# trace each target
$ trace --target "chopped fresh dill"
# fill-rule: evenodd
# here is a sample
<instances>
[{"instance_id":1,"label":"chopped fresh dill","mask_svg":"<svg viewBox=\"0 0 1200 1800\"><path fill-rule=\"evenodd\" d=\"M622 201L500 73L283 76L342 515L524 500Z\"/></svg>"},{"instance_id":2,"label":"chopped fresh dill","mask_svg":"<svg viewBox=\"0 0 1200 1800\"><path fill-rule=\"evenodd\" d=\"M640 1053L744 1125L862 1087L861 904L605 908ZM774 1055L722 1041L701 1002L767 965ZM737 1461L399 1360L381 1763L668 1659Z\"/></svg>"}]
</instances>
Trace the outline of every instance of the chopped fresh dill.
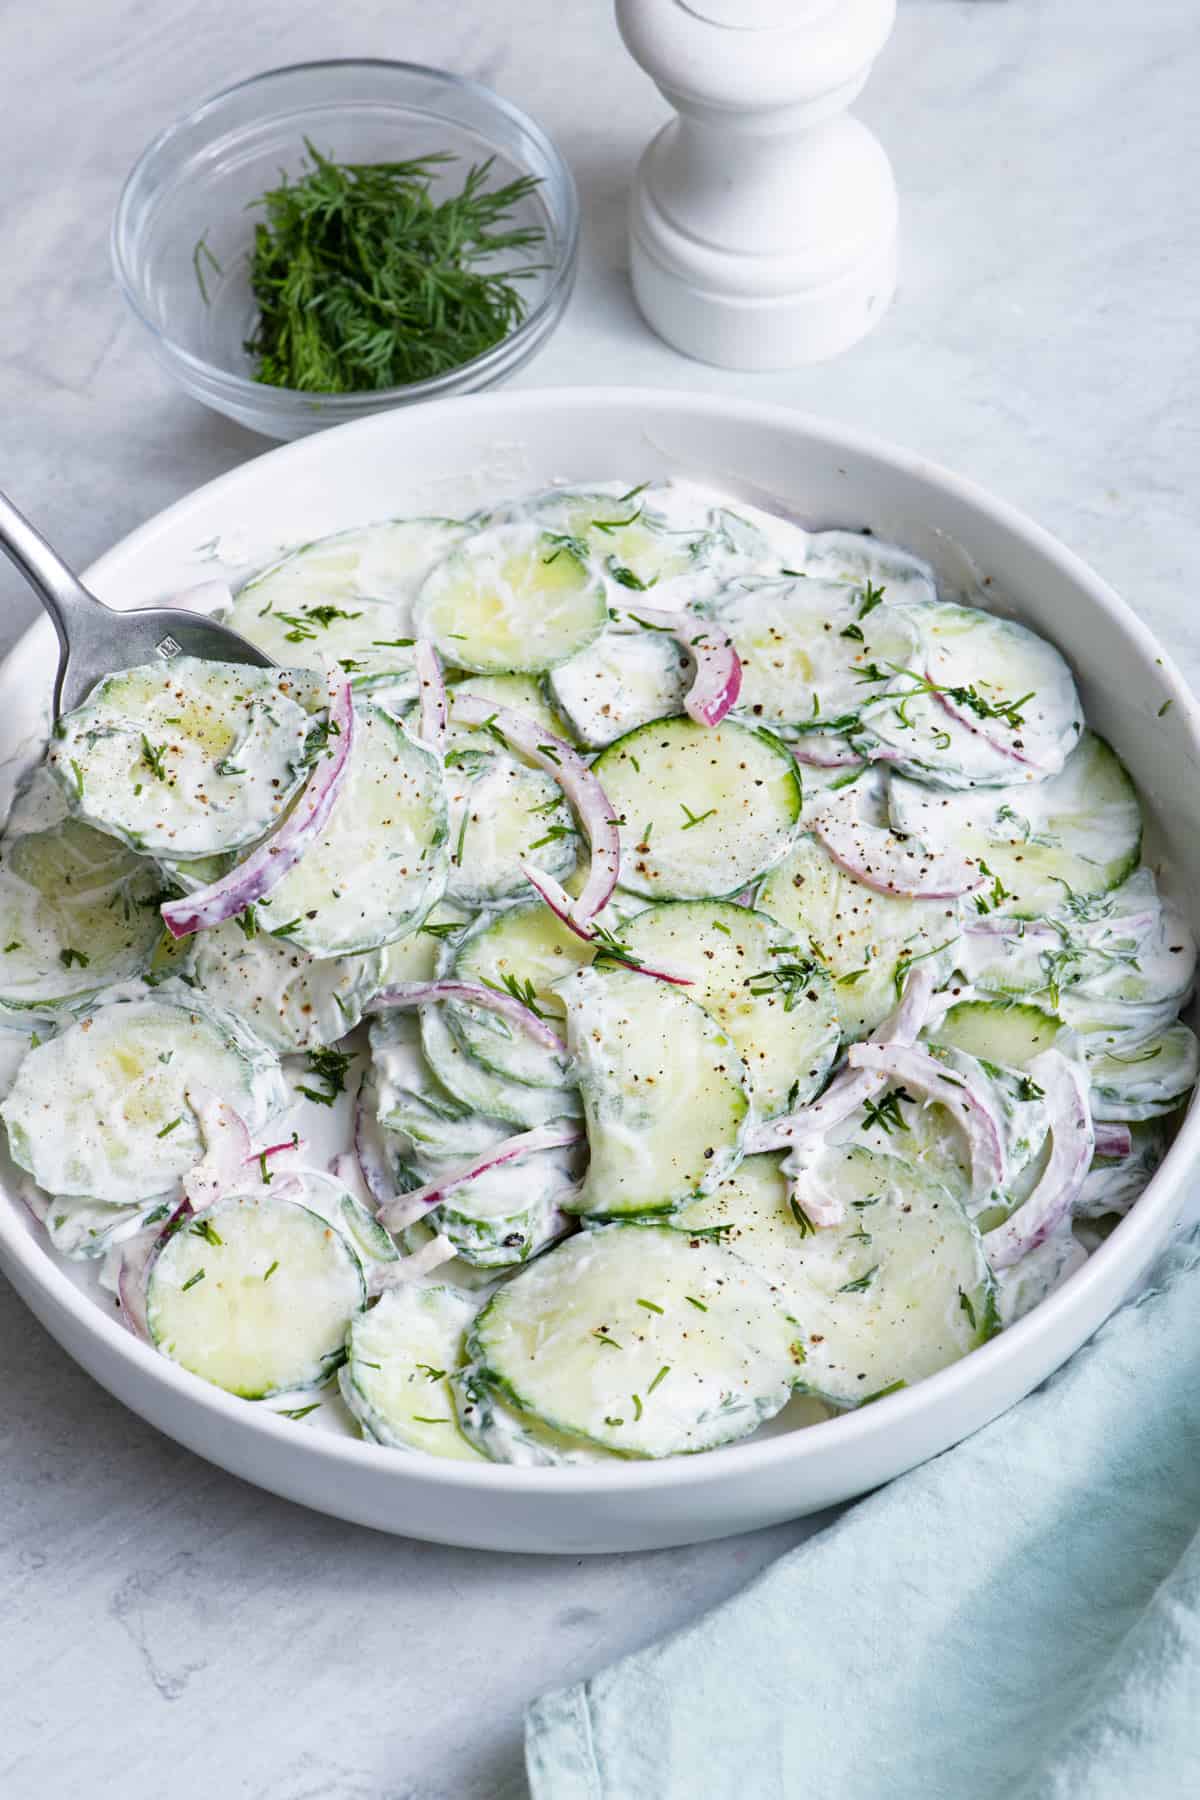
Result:
<instances>
[{"instance_id":1,"label":"chopped fresh dill","mask_svg":"<svg viewBox=\"0 0 1200 1800\"><path fill-rule=\"evenodd\" d=\"M186 1292L205 1279L205 1272L204 1268L200 1268L181 1285L180 1292Z\"/></svg>"},{"instance_id":2,"label":"chopped fresh dill","mask_svg":"<svg viewBox=\"0 0 1200 1800\"><path fill-rule=\"evenodd\" d=\"M90 963L90 956L80 949L68 946L63 948L59 953L60 959L64 967L68 968L75 964L84 968L88 967Z\"/></svg>"},{"instance_id":3,"label":"chopped fresh dill","mask_svg":"<svg viewBox=\"0 0 1200 1800\"><path fill-rule=\"evenodd\" d=\"M344 1091L346 1075L354 1060L351 1055L331 1047L322 1047L306 1052L306 1061L309 1072L325 1083L329 1091L325 1103L332 1104L333 1099Z\"/></svg>"},{"instance_id":4,"label":"chopped fresh dill","mask_svg":"<svg viewBox=\"0 0 1200 1800\"><path fill-rule=\"evenodd\" d=\"M156 1137L160 1139L164 1138L171 1134L183 1121L183 1115L179 1115L171 1120L160 1130L156 1133Z\"/></svg>"},{"instance_id":5,"label":"chopped fresh dill","mask_svg":"<svg viewBox=\"0 0 1200 1800\"><path fill-rule=\"evenodd\" d=\"M868 1129L877 1127L889 1136L895 1131L909 1131L910 1127L900 1112L900 1102L912 1103L913 1097L902 1086L891 1091L880 1101L866 1100L863 1105L864 1125Z\"/></svg>"},{"instance_id":6,"label":"chopped fresh dill","mask_svg":"<svg viewBox=\"0 0 1200 1800\"><path fill-rule=\"evenodd\" d=\"M960 1308L965 1315L972 1330L977 1330L977 1320L974 1306L970 1298L960 1286L958 1290Z\"/></svg>"},{"instance_id":7,"label":"chopped fresh dill","mask_svg":"<svg viewBox=\"0 0 1200 1800\"><path fill-rule=\"evenodd\" d=\"M868 1291L873 1284L879 1272L879 1265L877 1264L868 1269L863 1275L842 1285L836 1292L843 1293L859 1293Z\"/></svg>"},{"instance_id":8,"label":"chopped fresh dill","mask_svg":"<svg viewBox=\"0 0 1200 1800\"><path fill-rule=\"evenodd\" d=\"M652 1394L671 1371L671 1365L663 1365L659 1369L647 1388L647 1399Z\"/></svg>"},{"instance_id":9,"label":"chopped fresh dill","mask_svg":"<svg viewBox=\"0 0 1200 1800\"><path fill-rule=\"evenodd\" d=\"M442 166L457 160L449 153L434 153L408 161L339 163L306 140L307 164L295 180L284 176L255 203L264 215L256 226L249 281L260 311L245 347L254 359L256 381L305 392L352 393L406 386L463 366L507 337L525 317L526 305L515 284L532 276L540 265L496 266L544 240L540 227L513 225L510 215L538 186L527 176L488 190L493 159L471 166L458 193L433 188ZM199 245L193 262L201 280Z\"/></svg>"},{"instance_id":10,"label":"chopped fresh dill","mask_svg":"<svg viewBox=\"0 0 1200 1800\"><path fill-rule=\"evenodd\" d=\"M279 1409L279 1416L295 1421L302 1420L321 1407L321 1402L317 1401L297 1408L287 1409Z\"/></svg>"},{"instance_id":11,"label":"chopped fresh dill","mask_svg":"<svg viewBox=\"0 0 1200 1800\"><path fill-rule=\"evenodd\" d=\"M714 806L699 814L693 813L686 803L679 803L687 821L679 829L687 830L699 825L715 814L718 809Z\"/></svg>"},{"instance_id":12,"label":"chopped fresh dill","mask_svg":"<svg viewBox=\"0 0 1200 1800\"><path fill-rule=\"evenodd\" d=\"M223 1240L210 1220L206 1219L192 1223L191 1228L191 1234L201 1238L213 1247L223 1247Z\"/></svg>"},{"instance_id":13,"label":"chopped fresh dill","mask_svg":"<svg viewBox=\"0 0 1200 1800\"><path fill-rule=\"evenodd\" d=\"M636 1301L637 1304L647 1310L660 1315L664 1315L664 1309L655 1302L639 1297Z\"/></svg>"},{"instance_id":14,"label":"chopped fresh dill","mask_svg":"<svg viewBox=\"0 0 1200 1800\"><path fill-rule=\"evenodd\" d=\"M790 1209L796 1224L800 1231L802 1237L808 1237L815 1234L815 1227L811 1219L797 1199L793 1196L790 1200Z\"/></svg>"},{"instance_id":15,"label":"chopped fresh dill","mask_svg":"<svg viewBox=\"0 0 1200 1800\"><path fill-rule=\"evenodd\" d=\"M482 985L498 993L506 993L522 1005L537 1018L544 1019L548 1016L538 1001L536 988L528 977L522 981L510 972L504 975L500 984L482 977Z\"/></svg>"},{"instance_id":16,"label":"chopped fresh dill","mask_svg":"<svg viewBox=\"0 0 1200 1800\"><path fill-rule=\"evenodd\" d=\"M166 749L166 745L156 746L151 744L146 735L142 733L140 766L145 766L157 780L166 782L167 778L163 758Z\"/></svg>"},{"instance_id":17,"label":"chopped fresh dill","mask_svg":"<svg viewBox=\"0 0 1200 1800\"><path fill-rule=\"evenodd\" d=\"M208 233L207 229L197 241L193 251L192 261L198 287L205 307L211 303L205 279L204 267L206 263L211 271L219 276L223 273L222 265L206 241Z\"/></svg>"}]
</instances>

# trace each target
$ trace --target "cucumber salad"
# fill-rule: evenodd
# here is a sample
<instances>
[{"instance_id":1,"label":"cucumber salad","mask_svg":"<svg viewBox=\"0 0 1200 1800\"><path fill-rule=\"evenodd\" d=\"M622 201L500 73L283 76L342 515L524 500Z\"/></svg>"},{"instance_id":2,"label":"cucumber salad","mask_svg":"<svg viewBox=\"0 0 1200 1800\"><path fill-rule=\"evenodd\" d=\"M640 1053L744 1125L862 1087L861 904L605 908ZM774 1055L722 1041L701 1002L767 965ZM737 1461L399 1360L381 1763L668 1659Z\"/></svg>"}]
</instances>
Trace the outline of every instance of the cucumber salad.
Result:
<instances>
[{"instance_id":1,"label":"cucumber salad","mask_svg":"<svg viewBox=\"0 0 1200 1800\"><path fill-rule=\"evenodd\" d=\"M399 519L339 533L291 553L229 595L224 617L275 663L260 669L181 658L114 672L58 724L0 839L0 1013L12 1071L0 1110L24 1194L55 1252L86 1267L129 1328L184 1370L290 1418L351 1430L384 1447L453 1459L548 1465L698 1453L778 1422L806 1427L920 1381L987 1342L1068 1278L1144 1189L1198 1076L1197 1038L1178 1017L1191 994L1197 949L1143 854L1140 800L1117 754L1085 721L1071 670L1052 644L969 596L941 594L928 564L863 532L813 532L685 483L543 491L464 519Z\"/></svg>"}]
</instances>

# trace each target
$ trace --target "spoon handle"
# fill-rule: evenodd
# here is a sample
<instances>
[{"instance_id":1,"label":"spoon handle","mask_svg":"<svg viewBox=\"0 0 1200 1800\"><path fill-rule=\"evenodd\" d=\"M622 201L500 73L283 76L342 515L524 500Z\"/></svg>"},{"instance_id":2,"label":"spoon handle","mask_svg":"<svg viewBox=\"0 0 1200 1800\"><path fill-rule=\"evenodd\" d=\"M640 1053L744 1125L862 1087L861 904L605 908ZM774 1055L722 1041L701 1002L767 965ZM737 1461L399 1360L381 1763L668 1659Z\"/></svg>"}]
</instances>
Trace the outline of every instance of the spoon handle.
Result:
<instances>
[{"instance_id":1,"label":"spoon handle","mask_svg":"<svg viewBox=\"0 0 1200 1800\"><path fill-rule=\"evenodd\" d=\"M108 611L83 585L47 542L4 493L0 490L0 547L31 585L54 624L64 656L69 649L71 625L84 613L95 616L97 610Z\"/></svg>"}]
</instances>

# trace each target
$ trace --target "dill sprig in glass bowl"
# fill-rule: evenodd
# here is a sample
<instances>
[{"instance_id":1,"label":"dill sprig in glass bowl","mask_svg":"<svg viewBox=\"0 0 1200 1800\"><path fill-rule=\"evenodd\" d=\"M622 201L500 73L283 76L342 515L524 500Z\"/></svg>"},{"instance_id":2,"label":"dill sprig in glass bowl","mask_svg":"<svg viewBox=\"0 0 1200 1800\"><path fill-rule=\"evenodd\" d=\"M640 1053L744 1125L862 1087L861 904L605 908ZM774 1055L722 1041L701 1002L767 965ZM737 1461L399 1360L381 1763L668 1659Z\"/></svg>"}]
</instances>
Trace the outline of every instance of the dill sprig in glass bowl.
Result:
<instances>
[{"instance_id":1,"label":"dill sprig in glass bowl","mask_svg":"<svg viewBox=\"0 0 1200 1800\"><path fill-rule=\"evenodd\" d=\"M578 242L578 204L569 168L536 123L480 84L417 65L377 61L338 61L279 69L223 91L158 136L145 151L125 184L114 220L111 249L118 282L161 364L193 397L270 437L289 439L392 407L493 386L525 363L555 329L573 286ZM353 205L355 227L378 210L378 233L356 267L330 217ZM314 243L330 261L327 267L308 253Z\"/></svg>"}]
</instances>

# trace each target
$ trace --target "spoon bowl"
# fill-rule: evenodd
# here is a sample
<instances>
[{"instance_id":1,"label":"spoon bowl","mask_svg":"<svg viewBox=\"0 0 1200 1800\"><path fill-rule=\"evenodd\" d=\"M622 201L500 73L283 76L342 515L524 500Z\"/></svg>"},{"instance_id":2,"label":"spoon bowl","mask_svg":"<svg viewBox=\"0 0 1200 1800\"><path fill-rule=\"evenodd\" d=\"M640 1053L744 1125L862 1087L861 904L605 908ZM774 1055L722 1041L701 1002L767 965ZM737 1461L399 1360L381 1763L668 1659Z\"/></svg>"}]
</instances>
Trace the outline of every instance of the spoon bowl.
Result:
<instances>
[{"instance_id":1,"label":"spoon bowl","mask_svg":"<svg viewBox=\"0 0 1200 1800\"><path fill-rule=\"evenodd\" d=\"M122 668L184 656L264 667L273 666L273 660L238 634L202 614L168 606L117 612L93 595L5 494L0 493L0 547L28 582L52 620L59 640L59 661L53 689L53 720L81 705L100 678Z\"/></svg>"}]
</instances>

